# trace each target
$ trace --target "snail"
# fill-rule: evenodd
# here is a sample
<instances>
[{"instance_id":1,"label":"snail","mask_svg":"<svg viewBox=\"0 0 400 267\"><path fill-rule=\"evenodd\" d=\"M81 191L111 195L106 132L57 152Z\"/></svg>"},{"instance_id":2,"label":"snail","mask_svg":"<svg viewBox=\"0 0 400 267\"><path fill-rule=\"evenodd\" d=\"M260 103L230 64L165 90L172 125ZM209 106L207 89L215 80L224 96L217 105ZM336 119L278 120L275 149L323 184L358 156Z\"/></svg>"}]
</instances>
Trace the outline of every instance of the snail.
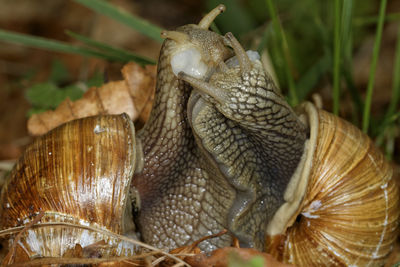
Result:
<instances>
[{"instance_id":1,"label":"snail","mask_svg":"<svg viewBox=\"0 0 400 267\"><path fill-rule=\"evenodd\" d=\"M124 114L92 117L69 122L55 129L34 141L26 150L15 166L1 193L0 224L2 229L28 225L28 223L41 213L43 213L40 224L27 230L18 241L16 261L23 257L18 251L30 258L49 257L61 257L79 245L84 249L90 245L107 244L97 251L99 257L127 255L135 254L136 249L131 243L123 242L108 233L125 234L135 231L131 215L129 214L131 203L129 192L136 154L135 145L134 127L128 116Z\"/></svg>"},{"instance_id":2,"label":"snail","mask_svg":"<svg viewBox=\"0 0 400 267\"><path fill-rule=\"evenodd\" d=\"M138 193L140 201L138 212L134 217L140 233L145 242L157 247L167 249L183 246L205 236L215 234L226 228L226 217L234 201L235 192L211 158L205 155L201 148L197 144L188 120L187 104L192 90L191 86L178 78L177 74L183 69L187 70L196 77L207 75L221 62L231 57L232 53L225 45L222 36L207 30L214 18L226 8L221 5L214 9L200 21L198 25L185 25L172 32L163 32L162 36L166 38L161 49L158 64L155 98L150 116L144 127L137 134L137 146L142 155L138 157L138 167L132 180L133 187ZM231 236L225 235L220 238L206 240L199 245L202 250L209 252L219 247L228 246L231 242Z\"/></svg>"},{"instance_id":3,"label":"snail","mask_svg":"<svg viewBox=\"0 0 400 267\"><path fill-rule=\"evenodd\" d=\"M228 229L246 245L262 249L272 254L279 260L299 266L328 266L332 265L359 266L382 265L389 254L397 237L400 211L399 191L390 166L369 138L349 122L317 108L312 103L303 103L294 112L279 94L271 78L266 74L258 57L246 52L232 34L228 33L225 38L236 54L236 59L221 63L220 68L206 81L181 72L178 76L196 88L189 101L191 125L199 143L214 159L227 178L240 194L245 194L245 198L239 198L240 209L233 207L234 214L229 214ZM290 177L285 176L285 170L292 170ZM289 168L291 163L296 163L295 170Z\"/></svg>"},{"instance_id":4,"label":"snail","mask_svg":"<svg viewBox=\"0 0 400 267\"><path fill-rule=\"evenodd\" d=\"M234 235L243 247L252 247L271 253L279 260L301 266L330 265L382 265L390 252L397 236L400 207L399 193L390 167L368 137L351 124L308 103L292 109L277 91L271 79L263 69L256 53L246 52L232 34L220 35L208 30L211 23L226 7L220 5L214 9L197 24L186 25L161 34L166 38L160 51L155 98L150 116L144 127L136 135L132 124L125 115L89 117L68 123L41 137L28 147L7 181L1 193L0 227L4 228L26 225L37 213L44 212L41 223L49 222L88 225L122 234L137 231L145 242L163 249L171 249L188 244L202 237L228 229L231 234L204 241L199 246L205 253L231 244ZM78 243L84 246L105 239L110 248L104 255L117 255L134 253L133 246L119 247L115 242L97 234L84 241L80 237L89 235L87 229L76 228L79 233L53 229L54 241L45 247L50 251L38 251L35 241L44 238L44 227L32 227L17 243L32 256L61 255ZM75 236L67 248L60 248L55 244L67 236ZM133 208L129 202L134 202L134 215L130 214Z\"/></svg>"}]
</instances>

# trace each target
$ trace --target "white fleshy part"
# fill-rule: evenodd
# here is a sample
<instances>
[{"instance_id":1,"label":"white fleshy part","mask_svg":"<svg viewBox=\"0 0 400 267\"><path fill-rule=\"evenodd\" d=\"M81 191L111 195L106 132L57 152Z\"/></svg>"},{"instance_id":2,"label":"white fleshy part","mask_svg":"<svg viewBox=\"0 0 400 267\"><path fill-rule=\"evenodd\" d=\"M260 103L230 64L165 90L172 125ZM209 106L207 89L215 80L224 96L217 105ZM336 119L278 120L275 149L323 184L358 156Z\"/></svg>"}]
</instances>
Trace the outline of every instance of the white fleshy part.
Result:
<instances>
[{"instance_id":1,"label":"white fleshy part","mask_svg":"<svg viewBox=\"0 0 400 267\"><path fill-rule=\"evenodd\" d=\"M260 55L257 51L249 50L245 52L246 53L250 60L254 62L255 61L260 61ZM236 56L233 57L227 60L226 64L230 67L234 67L239 65L239 64L238 60Z\"/></svg>"},{"instance_id":2,"label":"white fleshy part","mask_svg":"<svg viewBox=\"0 0 400 267\"><path fill-rule=\"evenodd\" d=\"M171 59L171 66L174 74L177 76L181 71L190 76L196 78L203 78L206 74L208 70L207 66L202 60L201 54L195 47L189 47L191 48L184 49L174 54Z\"/></svg>"}]
</instances>

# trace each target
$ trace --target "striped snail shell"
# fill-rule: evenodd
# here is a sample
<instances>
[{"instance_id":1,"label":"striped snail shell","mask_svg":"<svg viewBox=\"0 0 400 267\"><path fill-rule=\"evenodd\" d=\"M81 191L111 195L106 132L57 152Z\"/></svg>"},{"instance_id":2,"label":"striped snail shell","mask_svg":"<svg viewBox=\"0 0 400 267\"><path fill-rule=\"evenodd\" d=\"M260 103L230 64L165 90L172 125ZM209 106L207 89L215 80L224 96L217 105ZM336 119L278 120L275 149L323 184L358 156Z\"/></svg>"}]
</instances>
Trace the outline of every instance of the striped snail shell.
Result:
<instances>
[{"instance_id":1,"label":"striped snail shell","mask_svg":"<svg viewBox=\"0 0 400 267\"><path fill-rule=\"evenodd\" d=\"M69 122L36 139L26 150L12 171L2 190L1 197L0 224L1 230L20 226L24 226L40 213L44 214L39 224L27 230L20 238L18 242L18 249L22 249L30 258L39 257L62 257L66 251L73 248L78 244L83 248L101 241L109 245L102 252L102 256L109 256L128 255L133 253L135 249L132 244L121 242L111 235L103 234L109 232L119 234L132 230L132 218L127 212L131 203L128 193L135 162L135 148L134 127L127 114L90 117ZM102 231L88 230L89 227Z\"/></svg>"},{"instance_id":2,"label":"striped snail shell","mask_svg":"<svg viewBox=\"0 0 400 267\"><path fill-rule=\"evenodd\" d=\"M289 193L300 196L293 200L294 205L289 209L282 208L275 216L274 220L268 226L268 239L270 243L267 251L280 260L300 266L382 266L391 251L398 234L400 207L399 190L390 165L368 137L352 124L330 113L318 109L310 103L304 103L301 107L301 113L307 116L310 128L310 139L307 157L302 172L298 188Z\"/></svg>"}]
</instances>

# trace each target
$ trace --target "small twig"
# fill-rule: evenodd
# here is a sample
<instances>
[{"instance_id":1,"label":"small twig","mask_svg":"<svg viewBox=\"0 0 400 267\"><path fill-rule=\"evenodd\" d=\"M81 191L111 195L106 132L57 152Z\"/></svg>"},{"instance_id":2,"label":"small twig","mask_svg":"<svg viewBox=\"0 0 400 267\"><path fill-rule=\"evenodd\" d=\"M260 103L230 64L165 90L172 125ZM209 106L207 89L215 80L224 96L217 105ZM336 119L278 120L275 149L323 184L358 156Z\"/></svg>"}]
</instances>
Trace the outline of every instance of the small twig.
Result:
<instances>
[{"instance_id":1,"label":"small twig","mask_svg":"<svg viewBox=\"0 0 400 267\"><path fill-rule=\"evenodd\" d=\"M227 229L223 229L223 230L215 234L209 235L201 238L191 244L188 248L190 248L190 252L191 251L196 247L202 242L206 240L211 239L217 237L219 237L227 233L228 231Z\"/></svg>"},{"instance_id":2,"label":"small twig","mask_svg":"<svg viewBox=\"0 0 400 267\"><path fill-rule=\"evenodd\" d=\"M142 247L153 251L152 255L153 254L161 254L174 260L179 263L179 262L185 264L183 265L190 266L178 257L165 251L156 248L137 240L132 239L112 232L106 230L93 227L62 222L55 223L43 223L34 225L34 223L29 223L29 228L57 227L61 227L68 228L68 227L84 229L101 233L106 236L110 236L120 240L125 241L132 244L137 245ZM0 231L0 237L6 235L15 233L21 230L20 234L28 225L24 227L15 227L7 229ZM132 259L134 257L119 257L120 260ZM138 256L142 258L142 256ZM54 259L56 258L51 258Z\"/></svg>"},{"instance_id":3,"label":"small twig","mask_svg":"<svg viewBox=\"0 0 400 267\"><path fill-rule=\"evenodd\" d=\"M38 215L21 230L17 235L13 242L7 255L5 257L2 266L5 266L11 264L15 255L15 252L17 245L21 238L24 233L34 225L38 223L44 215L45 213L42 211L40 211Z\"/></svg>"}]
</instances>

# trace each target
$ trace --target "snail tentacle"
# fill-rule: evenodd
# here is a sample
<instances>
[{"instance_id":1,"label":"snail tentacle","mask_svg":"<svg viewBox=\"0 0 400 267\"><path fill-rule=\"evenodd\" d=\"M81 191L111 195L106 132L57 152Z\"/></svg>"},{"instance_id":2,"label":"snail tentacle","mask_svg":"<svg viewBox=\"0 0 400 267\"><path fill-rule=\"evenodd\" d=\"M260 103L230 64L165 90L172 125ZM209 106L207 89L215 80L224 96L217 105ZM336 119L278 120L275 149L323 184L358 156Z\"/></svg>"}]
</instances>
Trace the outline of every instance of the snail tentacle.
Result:
<instances>
[{"instance_id":1,"label":"snail tentacle","mask_svg":"<svg viewBox=\"0 0 400 267\"><path fill-rule=\"evenodd\" d=\"M203 18L198 24L198 26L202 29L207 30L218 15L225 11L226 8L225 5L221 4L212 10L205 16Z\"/></svg>"},{"instance_id":2,"label":"snail tentacle","mask_svg":"<svg viewBox=\"0 0 400 267\"><path fill-rule=\"evenodd\" d=\"M239 62L241 72L244 73L250 72L252 68L252 64L250 59L243 47L242 47L238 41L231 32L227 32L225 36L229 42L230 46L234 49L235 54Z\"/></svg>"}]
</instances>

